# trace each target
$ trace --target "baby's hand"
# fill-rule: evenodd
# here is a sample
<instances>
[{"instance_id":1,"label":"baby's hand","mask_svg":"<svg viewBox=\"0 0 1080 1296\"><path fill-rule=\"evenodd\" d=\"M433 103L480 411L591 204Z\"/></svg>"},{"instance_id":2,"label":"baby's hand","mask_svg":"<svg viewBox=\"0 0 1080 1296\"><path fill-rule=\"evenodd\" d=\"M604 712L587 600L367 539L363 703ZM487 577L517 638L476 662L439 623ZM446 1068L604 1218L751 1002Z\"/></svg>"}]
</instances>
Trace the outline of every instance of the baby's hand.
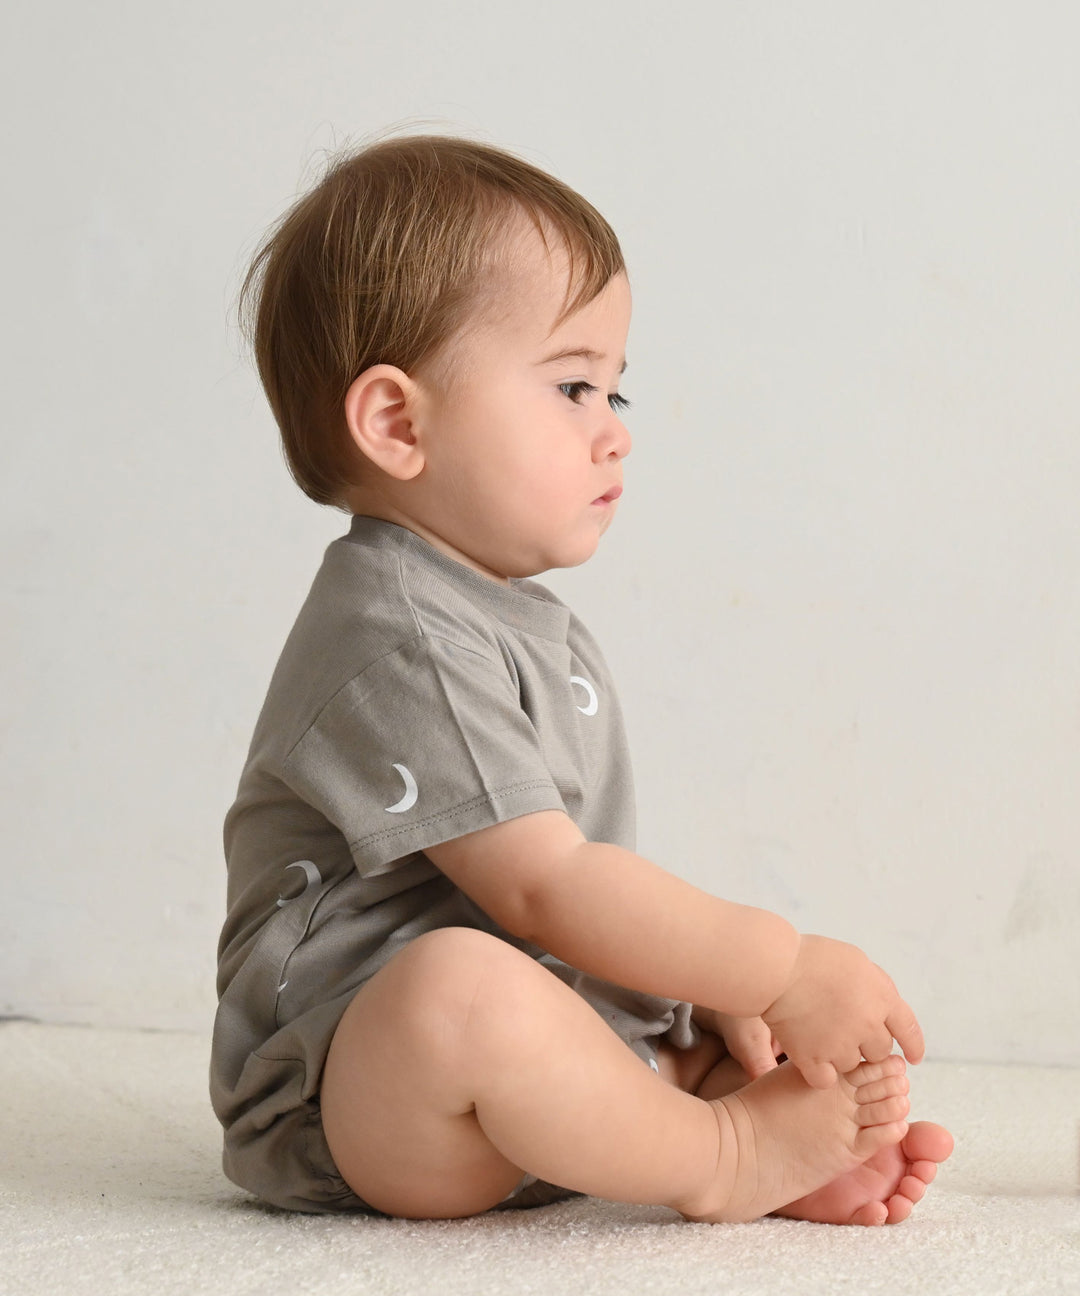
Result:
<instances>
[{"instance_id":1,"label":"baby's hand","mask_svg":"<svg viewBox=\"0 0 1080 1296\"><path fill-rule=\"evenodd\" d=\"M777 1066L777 1056L780 1048L768 1025L760 1018L739 1018L716 1012L712 1015L716 1029L723 1039L729 1054L740 1064L752 1081Z\"/></svg>"},{"instance_id":2,"label":"baby's hand","mask_svg":"<svg viewBox=\"0 0 1080 1296\"><path fill-rule=\"evenodd\" d=\"M819 936L802 936L791 984L761 1016L781 1047L811 1086L825 1089L835 1082L837 1075L854 1069L862 1059L879 1062L892 1052L894 1038L910 1063L921 1061L924 1051L923 1035L911 1008L901 999L891 979L856 947Z\"/></svg>"}]
</instances>

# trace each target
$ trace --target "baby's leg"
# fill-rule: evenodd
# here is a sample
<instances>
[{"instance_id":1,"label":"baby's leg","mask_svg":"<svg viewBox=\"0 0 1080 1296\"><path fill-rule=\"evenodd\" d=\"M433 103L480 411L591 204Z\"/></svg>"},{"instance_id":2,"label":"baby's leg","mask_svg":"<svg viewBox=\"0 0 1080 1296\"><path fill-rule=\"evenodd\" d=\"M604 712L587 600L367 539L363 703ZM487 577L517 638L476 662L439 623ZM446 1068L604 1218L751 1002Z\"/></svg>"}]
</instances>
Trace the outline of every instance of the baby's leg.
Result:
<instances>
[{"instance_id":1,"label":"baby's leg","mask_svg":"<svg viewBox=\"0 0 1080 1296\"><path fill-rule=\"evenodd\" d=\"M669 1205L695 1218L749 1220L819 1186L905 1135L907 1103L892 1063L863 1067L829 1091L813 1091L790 1067L714 1104L666 1084L621 1042L587 1003L535 961L494 937L464 929L444 929L414 940L358 992L335 1033L322 1081L322 1114L330 1151L349 1186L368 1203L391 1214L415 1217L452 1217L478 1213L499 1203L526 1173L579 1191L621 1201Z\"/></svg>"},{"instance_id":2,"label":"baby's leg","mask_svg":"<svg viewBox=\"0 0 1080 1296\"><path fill-rule=\"evenodd\" d=\"M942 1126L921 1120L910 1125L908 1132L899 1143L882 1148L861 1165L820 1188L787 1203L772 1213L794 1218L827 1223L873 1225L898 1223L907 1218L935 1177L938 1164L948 1158L953 1148L953 1138ZM722 1057L694 1090L699 1096L709 1099L731 1094L749 1084L749 1079L735 1058Z\"/></svg>"}]
</instances>

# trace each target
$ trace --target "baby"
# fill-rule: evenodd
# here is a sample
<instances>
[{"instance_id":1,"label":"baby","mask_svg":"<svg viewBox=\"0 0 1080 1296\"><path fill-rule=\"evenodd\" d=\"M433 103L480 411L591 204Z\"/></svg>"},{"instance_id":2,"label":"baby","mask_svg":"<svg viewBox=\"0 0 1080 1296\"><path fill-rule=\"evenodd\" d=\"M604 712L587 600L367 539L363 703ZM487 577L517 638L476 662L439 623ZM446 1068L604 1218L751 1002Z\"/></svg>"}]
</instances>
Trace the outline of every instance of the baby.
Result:
<instances>
[{"instance_id":1,"label":"baby","mask_svg":"<svg viewBox=\"0 0 1080 1296\"><path fill-rule=\"evenodd\" d=\"M631 293L617 238L597 210L557 180L498 149L459 139L416 136L386 140L343 159L286 216L259 250L244 287L258 365L294 477L307 495L351 514L349 533L330 545L275 670L225 830L229 908L221 942L211 1084L230 1178L273 1204L304 1211L364 1210L406 1217L459 1217L584 1194L673 1208L692 1221L747 1221L771 1212L835 1223L879 1224L905 1219L953 1145L941 1126L909 1123L905 1063L923 1056L920 1026L888 977L854 946L796 932L781 916L710 896L634 853L633 791L618 701L602 656L584 626L533 576L588 560L614 517L631 439L619 416Z\"/></svg>"}]
</instances>

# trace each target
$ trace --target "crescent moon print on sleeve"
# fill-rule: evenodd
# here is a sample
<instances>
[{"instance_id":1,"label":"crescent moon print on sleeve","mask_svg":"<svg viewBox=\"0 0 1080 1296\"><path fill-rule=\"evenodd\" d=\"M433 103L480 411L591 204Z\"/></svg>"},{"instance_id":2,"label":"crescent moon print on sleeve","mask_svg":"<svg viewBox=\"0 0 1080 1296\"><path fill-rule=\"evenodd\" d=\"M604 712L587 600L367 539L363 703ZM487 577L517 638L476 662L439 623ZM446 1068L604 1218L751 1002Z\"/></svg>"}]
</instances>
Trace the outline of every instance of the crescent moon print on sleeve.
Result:
<instances>
[{"instance_id":1,"label":"crescent moon print on sleeve","mask_svg":"<svg viewBox=\"0 0 1080 1296\"><path fill-rule=\"evenodd\" d=\"M571 685L578 685L586 691L588 702L584 705L575 702L578 711L587 716L594 716L598 710L598 696L594 687L588 680L580 676L570 676Z\"/></svg>"},{"instance_id":2,"label":"crescent moon print on sleeve","mask_svg":"<svg viewBox=\"0 0 1080 1296\"><path fill-rule=\"evenodd\" d=\"M386 812L394 814L402 813L412 808L418 799L418 789L416 781L410 770L404 764L394 763L393 767L401 777L406 790L400 800L392 805L385 807Z\"/></svg>"}]
</instances>

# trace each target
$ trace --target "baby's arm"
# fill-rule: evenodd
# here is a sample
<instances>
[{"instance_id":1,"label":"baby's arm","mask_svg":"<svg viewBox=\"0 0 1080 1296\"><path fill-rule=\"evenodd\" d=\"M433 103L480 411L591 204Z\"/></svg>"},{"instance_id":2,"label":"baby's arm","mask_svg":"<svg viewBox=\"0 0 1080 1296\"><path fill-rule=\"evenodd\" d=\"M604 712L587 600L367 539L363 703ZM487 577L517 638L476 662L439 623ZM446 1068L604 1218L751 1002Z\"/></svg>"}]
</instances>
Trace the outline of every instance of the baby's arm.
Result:
<instances>
[{"instance_id":1,"label":"baby's arm","mask_svg":"<svg viewBox=\"0 0 1080 1296\"><path fill-rule=\"evenodd\" d=\"M894 1035L912 1062L922 1056L922 1039L915 1018L887 976L854 947L818 937L801 937L789 923L771 912L715 898L621 847L586 841L572 820L553 810L514 819L429 849L432 861L509 932L538 945L578 969L629 988L703 1005L738 1018L763 1017L792 1061L812 1084L828 1086L838 1071L852 1070L865 1050L876 1059L890 1053Z\"/></svg>"},{"instance_id":2,"label":"baby's arm","mask_svg":"<svg viewBox=\"0 0 1080 1296\"><path fill-rule=\"evenodd\" d=\"M577 969L641 992L708 1005L741 1017L759 1016L790 983L800 941L797 931L778 915L710 896L632 852L613 845L587 842L573 821L560 812L551 811L522 816L426 850L427 856L487 913L512 934L536 944Z\"/></svg>"}]
</instances>

